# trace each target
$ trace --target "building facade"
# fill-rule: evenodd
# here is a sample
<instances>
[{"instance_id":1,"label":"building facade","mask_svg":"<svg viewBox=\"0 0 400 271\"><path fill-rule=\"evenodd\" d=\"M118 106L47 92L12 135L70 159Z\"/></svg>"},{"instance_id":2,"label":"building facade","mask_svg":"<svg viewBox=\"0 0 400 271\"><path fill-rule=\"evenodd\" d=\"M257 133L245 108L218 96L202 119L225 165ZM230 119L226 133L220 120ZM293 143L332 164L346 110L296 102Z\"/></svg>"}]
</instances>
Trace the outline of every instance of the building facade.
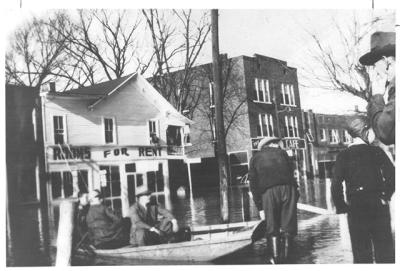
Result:
<instances>
[{"instance_id":1,"label":"building facade","mask_svg":"<svg viewBox=\"0 0 400 271\"><path fill-rule=\"evenodd\" d=\"M346 125L349 115L344 115L322 114L314 113L310 110L305 112L304 113L304 119L307 142L307 171L309 175L318 176L322 178L331 177L334 163L336 161L336 157L339 152L344 149L352 142L352 138L348 133L346 129Z\"/></svg>"},{"instance_id":2,"label":"building facade","mask_svg":"<svg viewBox=\"0 0 400 271\"><path fill-rule=\"evenodd\" d=\"M156 196L157 201L170 208L169 169L171 160L184 160L185 139L188 138L190 121L172 107L144 78L137 74L133 74L115 80L64 92L49 91L42 95L43 128L46 168L49 177L47 183L48 201L56 205L62 198L76 197L79 192L87 192L94 189L101 190L105 198L105 203L126 216L130 205L135 201L135 195L146 189L152 190Z\"/></svg>"},{"instance_id":3,"label":"building facade","mask_svg":"<svg viewBox=\"0 0 400 271\"><path fill-rule=\"evenodd\" d=\"M283 138L284 147L295 162L298 172L305 172L305 144L303 126L303 121L298 84L297 71L294 67L289 67L285 61L280 60L260 55L254 55L253 57L243 56L231 58L223 57L222 65L224 100L224 120L227 150L229 157L231 184L236 184L247 172L250 159L257 148L258 143L263 137L277 136ZM210 71L198 79L203 95L201 102L194 114L193 120L196 124L191 130L192 146L187 149L188 155L201 158L208 161L211 157L215 157L214 101L211 64L206 64L195 68ZM194 183L203 182L211 177L205 165L194 165L194 172L200 172L200 176L194 176Z\"/></svg>"}]
</instances>

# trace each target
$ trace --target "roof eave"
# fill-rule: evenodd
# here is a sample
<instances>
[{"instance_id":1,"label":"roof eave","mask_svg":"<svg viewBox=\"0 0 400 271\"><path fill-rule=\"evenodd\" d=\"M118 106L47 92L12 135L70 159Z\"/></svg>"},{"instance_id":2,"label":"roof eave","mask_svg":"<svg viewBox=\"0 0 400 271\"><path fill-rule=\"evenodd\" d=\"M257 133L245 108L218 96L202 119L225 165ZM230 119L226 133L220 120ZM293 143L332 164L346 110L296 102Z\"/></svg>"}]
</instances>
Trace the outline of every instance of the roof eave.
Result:
<instances>
[{"instance_id":1,"label":"roof eave","mask_svg":"<svg viewBox=\"0 0 400 271\"><path fill-rule=\"evenodd\" d=\"M120 84L114 88L114 89L107 93L108 94L103 95L93 103L88 106L88 109L92 111L96 105L97 106L100 103L105 100L110 96L116 92L123 86L132 78L138 74L136 73L134 73L130 76Z\"/></svg>"}]
</instances>

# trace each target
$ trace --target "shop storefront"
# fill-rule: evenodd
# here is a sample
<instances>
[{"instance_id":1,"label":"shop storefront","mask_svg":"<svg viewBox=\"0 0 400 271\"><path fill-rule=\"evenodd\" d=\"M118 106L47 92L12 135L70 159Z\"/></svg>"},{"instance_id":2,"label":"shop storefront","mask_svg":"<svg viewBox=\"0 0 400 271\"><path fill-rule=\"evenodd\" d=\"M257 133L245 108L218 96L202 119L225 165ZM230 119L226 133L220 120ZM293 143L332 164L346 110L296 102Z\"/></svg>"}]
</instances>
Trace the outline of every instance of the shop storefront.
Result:
<instances>
[{"instance_id":1,"label":"shop storefront","mask_svg":"<svg viewBox=\"0 0 400 271\"><path fill-rule=\"evenodd\" d=\"M103 193L105 204L127 216L130 205L134 203L137 194L147 189L153 191L154 199L167 208L171 207L170 195L169 160L184 160L184 147L188 144L190 120L178 113L141 75L132 75L122 78L85 88L58 93L46 93L43 98L43 110L46 163L46 170L48 174L47 187L48 202L55 206L64 198L76 198L79 193L85 193L97 189Z\"/></svg>"},{"instance_id":2,"label":"shop storefront","mask_svg":"<svg viewBox=\"0 0 400 271\"><path fill-rule=\"evenodd\" d=\"M135 195L146 189L153 191L157 201L167 207L170 207L170 203L168 171L168 159L172 159L176 156L170 157L167 146L131 146L114 148L100 147L74 147L48 146L47 150L49 178L48 189L51 202L55 203L64 198L73 197L77 197L79 192L85 193L91 190L98 189L102 191L106 204L116 210L122 210L122 213L126 213L129 206L135 202Z\"/></svg>"}]
</instances>

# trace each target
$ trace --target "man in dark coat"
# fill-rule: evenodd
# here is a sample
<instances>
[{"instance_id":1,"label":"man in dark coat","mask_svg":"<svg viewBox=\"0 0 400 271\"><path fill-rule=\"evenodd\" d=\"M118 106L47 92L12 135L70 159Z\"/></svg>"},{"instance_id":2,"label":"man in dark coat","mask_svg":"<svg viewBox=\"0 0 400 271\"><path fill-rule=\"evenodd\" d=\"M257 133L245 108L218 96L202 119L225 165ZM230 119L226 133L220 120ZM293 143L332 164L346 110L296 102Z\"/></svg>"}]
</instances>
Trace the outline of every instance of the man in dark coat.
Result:
<instances>
[{"instance_id":1,"label":"man in dark coat","mask_svg":"<svg viewBox=\"0 0 400 271\"><path fill-rule=\"evenodd\" d=\"M287 260L291 240L297 233L297 214L298 186L295 180L292 162L286 152L279 147L280 138L264 138L258 145L259 152L254 155L250 162L249 176L250 186L254 201L260 213L260 217L266 220L266 233L269 250L272 257L268 260L272 263L279 263Z\"/></svg>"},{"instance_id":2,"label":"man in dark coat","mask_svg":"<svg viewBox=\"0 0 400 271\"><path fill-rule=\"evenodd\" d=\"M131 220L130 244L134 246L138 246L153 245L163 243L170 241L174 233L178 232L179 229L177 221L171 212L155 204L151 204L150 201L151 191L147 190L136 195L137 201L130 207L128 216Z\"/></svg>"},{"instance_id":3,"label":"man in dark coat","mask_svg":"<svg viewBox=\"0 0 400 271\"><path fill-rule=\"evenodd\" d=\"M377 263L394 263L394 248L391 230L389 205L388 203L395 189L394 168L393 164L384 152L378 147L368 145L374 140L374 135L373 130L369 128L368 121L366 117L357 116L351 120L348 125L348 132L353 138L353 143L345 150L339 153L336 160L334 174L334 178L331 187L332 197L338 214L343 213L348 213L348 223L353 253L354 263L372 263L374 258ZM347 202L345 201L343 191L343 180L346 185L346 190Z\"/></svg>"},{"instance_id":4,"label":"man in dark coat","mask_svg":"<svg viewBox=\"0 0 400 271\"><path fill-rule=\"evenodd\" d=\"M395 144L395 32L375 32L371 37L371 51L361 57L359 61L364 65L374 65L377 72L386 74L387 78L385 88L388 93L388 98L386 103L382 94L375 94L370 100L367 107L368 116L374 131L378 139L383 143L387 145Z\"/></svg>"},{"instance_id":5,"label":"man in dark coat","mask_svg":"<svg viewBox=\"0 0 400 271\"><path fill-rule=\"evenodd\" d=\"M89 236L90 240L95 247L101 249L109 249L118 248L128 244L128 236L129 228L127 228L121 216L115 213L111 208L104 205L101 192L96 189L89 194L90 202L90 206L86 218Z\"/></svg>"}]
</instances>

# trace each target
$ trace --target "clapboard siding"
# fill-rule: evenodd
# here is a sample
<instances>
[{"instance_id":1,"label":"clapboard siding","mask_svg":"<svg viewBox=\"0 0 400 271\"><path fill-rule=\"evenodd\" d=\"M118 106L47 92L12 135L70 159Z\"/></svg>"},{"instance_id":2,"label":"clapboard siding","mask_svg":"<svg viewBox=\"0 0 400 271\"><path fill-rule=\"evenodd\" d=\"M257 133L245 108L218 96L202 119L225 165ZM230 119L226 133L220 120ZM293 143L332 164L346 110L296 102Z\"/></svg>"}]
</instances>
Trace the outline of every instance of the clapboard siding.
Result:
<instances>
[{"instance_id":1,"label":"clapboard siding","mask_svg":"<svg viewBox=\"0 0 400 271\"><path fill-rule=\"evenodd\" d=\"M162 140L165 140L165 126L163 123L165 120L165 113L161 114L160 110L143 95L140 85L135 81L131 81L122 89L118 93L111 96L94 107L92 111L88 110L89 101L69 98L61 98L47 99L45 106L45 122L46 144L54 144L53 125L53 116L56 115L66 116L67 132L67 143L71 145L104 145L104 130L102 118L105 117L115 119L117 142L118 145L149 145L149 139L148 120L153 119L159 119L162 129L160 133Z\"/></svg>"}]
</instances>

